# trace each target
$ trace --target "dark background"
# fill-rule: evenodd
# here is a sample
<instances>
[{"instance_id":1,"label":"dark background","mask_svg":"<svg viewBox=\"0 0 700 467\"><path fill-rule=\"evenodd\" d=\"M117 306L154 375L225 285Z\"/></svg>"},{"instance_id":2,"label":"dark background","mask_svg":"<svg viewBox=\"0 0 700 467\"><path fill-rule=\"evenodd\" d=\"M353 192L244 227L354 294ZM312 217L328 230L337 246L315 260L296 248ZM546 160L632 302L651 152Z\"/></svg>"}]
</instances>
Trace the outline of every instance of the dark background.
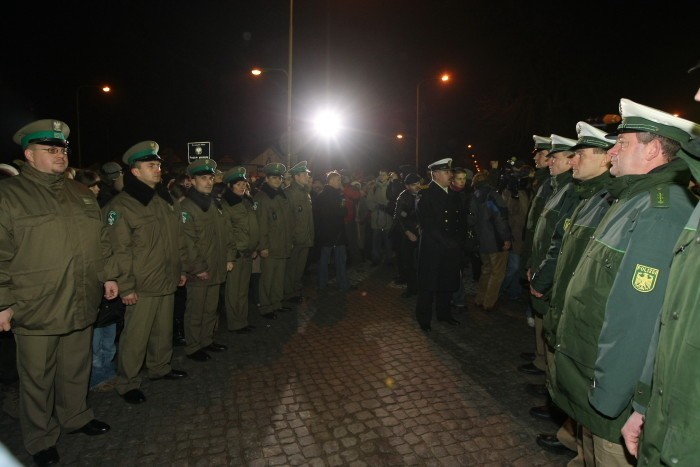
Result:
<instances>
[{"instance_id":1,"label":"dark background","mask_svg":"<svg viewBox=\"0 0 700 467\"><path fill-rule=\"evenodd\" d=\"M575 122L616 113L621 96L700 122L700 106L692 100L700 80L686 71L698 61L697 8L680 9L672 3L574 2L366 0L295 0L294 8L293 114L295 131L305 132L315 111L327 105L343 113L344 130L330 144L311 137L295 158L310 160L315 171L345 167L370 173L382 166L392 169L415 160L416 86L421 83L421 166L441 157L454 157L456 164L469 165L473 153L483 166L491 159L529 158L533 134L575 137ZM72 128L71 147L76 148L76 96L79 92L82 166L120 159L126 148L141 140L155 139L169 162L186 161L186 142L211 140L213 158L225 164L245 163L273 144L285 149L279 138L286 129L287 80L283 73L269 73L256 79L249 72L253 66L287 69L289 9L288 0L262 1L79 2L4 6L0 82L0 159L5 162L21 157L21 149L10 140L16 129L37 118L63 119ZM450 72L452 80L444 86L437 79L441 72ZM92 86L105 83L114 89L109 95ZM399 131L407 136L401 142L394 137ZM77 165L75 152L70 163Z\"/></svg>"}]
</instances>

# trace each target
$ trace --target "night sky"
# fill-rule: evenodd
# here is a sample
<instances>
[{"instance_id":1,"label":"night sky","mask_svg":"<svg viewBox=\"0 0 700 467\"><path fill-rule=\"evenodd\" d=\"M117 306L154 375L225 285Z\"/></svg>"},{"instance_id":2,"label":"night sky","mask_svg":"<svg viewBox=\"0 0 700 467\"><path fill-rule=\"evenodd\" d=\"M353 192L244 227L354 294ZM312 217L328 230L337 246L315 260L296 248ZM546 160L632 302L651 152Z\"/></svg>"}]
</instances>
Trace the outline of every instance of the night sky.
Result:
<instances>
[{"instance_id":1,"label":"night sky","mask_svg":"<svg viewBox=\"0 0 700 467\"><path fill-rule=\"evenodd\" d=\"M575 137L575 122L615 113L621 96L700 122L700 106L692 100L700 80L686 71L700 59L696 9L680 9L669 2L649 8L618 2L577 2L566 8L559 2L488 1L296 0L294 6L293 119L296 139L307 141L295 158L311 160L316 172L333 167L372 172L382 166L391 170L415 160L416 88L420 82L420 116L421 166L440 158L453 157L458 165L468 165L472 153L484 165L489 159L529 158L533 134ZM276 143L286 128L287 83L285 73L271 72L255 79L249 72L254 66L287 69L289 1L261 1L137 2L63 2L30 9L19 1L4 12L2 71L0 75L0 158L5 163L21 156L21 149L10 140L16 129L37 118L59 118L71 126L71 147L76 148L76 95L79 91L82 166L118 159L131 144L147 139L157 140L168 162L185 161L187 141L212 141L214 159L228 164L246 162ZM342 114L345 127L334 142L323 142L308 131L314 112L329 106ZM442 71L452 74L448 85L437 81ZM112 85L113 93L105 95L95 85ZM407 136L400 142L394 137L399 132Z\"/></svg>"}]
</instances>

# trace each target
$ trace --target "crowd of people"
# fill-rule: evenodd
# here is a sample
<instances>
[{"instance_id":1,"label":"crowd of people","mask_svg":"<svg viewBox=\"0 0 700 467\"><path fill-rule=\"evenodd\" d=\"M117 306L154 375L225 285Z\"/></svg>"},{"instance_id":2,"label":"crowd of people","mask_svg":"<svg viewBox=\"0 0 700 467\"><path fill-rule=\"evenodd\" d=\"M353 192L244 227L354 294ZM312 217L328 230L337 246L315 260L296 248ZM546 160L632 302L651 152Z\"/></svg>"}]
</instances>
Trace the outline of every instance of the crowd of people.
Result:
<instances>
[{"instance_id":1,"label":"crowd of people","mask_svg":"<svg viewBox=\"0 0 700 467\"><path fill-rule=\"evenodd\" d=\"M171 366L174 345L183 347L187 358L203 364L228 347L213 340L219 326L239 335L256 331L248 319L251 308L270 321L305 301L303 277L314 266L317 294L335 286L342 294L356 289L348 274L349 265L384 265L396 274L391 283L407 299L415 296L415 319L422 332L431 333L433 319L454 327L460 324L454 313L466 308L465 283L475 282L474 304L487 312L497 311L500 301L528 296L527 321L534 329L535 353L523 352L522 372L544 378L544 384L530 384L527 390L546 399L546 404L530 409L533 416L547 419L561 412L565 418L556 434L540 434L536 442L548 451L577 453L569 465L634 465L637 457L645 464L689 465L696 461L700 395L694 361L700 344L694 333L699 292L691 284L699 250L697 194L700 125L624 98L620 102L621 122L611 134L582 121L576 125L577 139L534 135L533 167L516 159L491 163L491 170L475 174L445 158L428 165L427 180L405 165L396 172L380 170L375 178L360 181L336 170L314 179L305 160L291 167L269 162L255 181L243 166L221 171L213 159L195 159L182 174L164 176L156 141L141 141L125 151L121 163L107 162L97 171L68 168L68 125L58 120L38 120L23 127L13 136L26 158L20 168L3 163L0 185L0 331L13 331L20 391L18 413L25 446L39 466L58 462L57 440L62 432L101 435L111 427L97 419L85 400L89 389L114 389L129 405L148 401L141 388L141 373L153 380L181 381L188 373Z\"/></svg>"}]
</instances>

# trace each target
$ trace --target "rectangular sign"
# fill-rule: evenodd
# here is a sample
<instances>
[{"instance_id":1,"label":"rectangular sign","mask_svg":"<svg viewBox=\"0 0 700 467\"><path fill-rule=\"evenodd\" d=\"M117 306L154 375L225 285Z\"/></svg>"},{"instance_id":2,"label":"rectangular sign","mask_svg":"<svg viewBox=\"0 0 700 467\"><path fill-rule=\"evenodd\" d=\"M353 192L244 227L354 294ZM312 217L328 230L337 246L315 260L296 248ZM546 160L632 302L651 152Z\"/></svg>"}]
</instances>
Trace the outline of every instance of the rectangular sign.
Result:
<instances>
[{"instance_id":1,"label":"rectangular sign","mask_svg":"<svg viewBox=\"0 0 700 467\"><path fill-rule=\"evenodd\" d=\"M198 159L207 158L211 158L211 142L190 142L186 144L188 149L187 153L188 155L188 160L190 163Z\"/></svg>"}]
</instances>

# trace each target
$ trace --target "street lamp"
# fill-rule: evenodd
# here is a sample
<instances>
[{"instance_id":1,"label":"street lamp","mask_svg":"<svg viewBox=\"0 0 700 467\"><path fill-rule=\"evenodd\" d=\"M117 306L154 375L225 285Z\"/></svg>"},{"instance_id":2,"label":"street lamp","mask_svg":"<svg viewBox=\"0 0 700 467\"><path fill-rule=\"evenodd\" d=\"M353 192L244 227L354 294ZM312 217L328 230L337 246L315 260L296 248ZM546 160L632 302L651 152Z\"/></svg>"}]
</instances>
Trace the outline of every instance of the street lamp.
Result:
<instances>
[{"instance_id":1,"label":"street lamp","mask_svg":"<svg viewBox=\"0 0 700 467\"><path fill-rule=\"evenodd\" d=\"M415 156L416 160L416 167L418 170L420 166L419 161L419 148L420 126L420 88L423 83L430 81L441 80L439 81L445 82L449 81L450 77L448 74L444 73L438 78L433 77L424 79L417 84L416 89L416 133L415 137L416 145L416 152Z\"/></svg>"},{"instance_id":2,"label":"street lamp","mask_svg":"<svg viewBox=\"0 0 700 467\"><path fill-rule=\"evenodd\" d=\"M81 140L80 119L80 90L84 88L100 88L102 92L107 93L111 92L111 87L107 85L79 85L76 89L76 131L78 166L78 167L82 168Z\"/></svg>"}]
</instances>

